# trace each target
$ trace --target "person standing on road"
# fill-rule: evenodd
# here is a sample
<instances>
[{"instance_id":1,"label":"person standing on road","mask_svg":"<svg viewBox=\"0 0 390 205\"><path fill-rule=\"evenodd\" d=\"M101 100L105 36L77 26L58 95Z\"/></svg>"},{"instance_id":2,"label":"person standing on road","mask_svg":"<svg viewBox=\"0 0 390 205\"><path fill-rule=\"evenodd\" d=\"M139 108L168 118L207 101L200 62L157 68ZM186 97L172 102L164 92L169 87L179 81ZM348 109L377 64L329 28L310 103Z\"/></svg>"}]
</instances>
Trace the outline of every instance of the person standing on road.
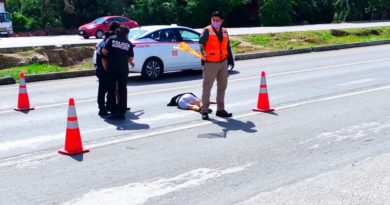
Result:
<instances>
[{"instance_id":1,"label":"person standing on road","mask_svg":"<svg viewBox=\"0 0 390 205\"><path fill-rule=\"evenodd\" d=\"M109 78L108 99L107 104L107 108L111 110L113 118L125 119L125 115L127 106L127 79L129 72L129 64L134 68L134 62L133 64L134 57L133 44L128 40L129 28L121 26L116 32L117 36L114 38L108 40L105 46L102 50L102 52L107 58L107 70ZM118 95L117 100L118 102L116 106L116 99L115 92L118 88Z\"/></svg>"},{"instance_id":2,"label":"person standing on road","mask_svg":"<svg viewBox=\"0 0 390 205\"><path fill-rule=\"evenodd\" d=\"M112 22L110 26L109 32L106 32L104 40L103 40L97 44L96 49L97 50L96 55L96 75L98 79L99 84L98 86L98 90L97 101L99 110L98 114L101 116L107 116L108 114L106 104L106 95L108 91L108 76L106 71L103 66L103 62L102 57L104 57L104 55L102 55L102 50L105 46L106 42L109 38L114 38L115 36L115 30L119 28L120 24L116 22Z\"/></svg>"},{"instance_id":3,"label":"person standing on road","mask_svg":"<svg viewBox=\"0 0 390 205\"><path fill-rule=\"evenodd\" d=\"M225 109L225 103L224 101L228 78L228 66L234 69L234 62L229 40L227 30L221 26L224 21L223 17L219 11L214 11L211 16L211 24L204 29L199 40L202 55L205 57L203 72L203 83L202 100L203 104L200 112L204 121L209 119L208 113L210 102L210 93L215 80L217 80L217 96L216 100L217 104L217 109L216 116L223 117L232 117L232 113L228 113Z\"/></svg>"}]
</instances>

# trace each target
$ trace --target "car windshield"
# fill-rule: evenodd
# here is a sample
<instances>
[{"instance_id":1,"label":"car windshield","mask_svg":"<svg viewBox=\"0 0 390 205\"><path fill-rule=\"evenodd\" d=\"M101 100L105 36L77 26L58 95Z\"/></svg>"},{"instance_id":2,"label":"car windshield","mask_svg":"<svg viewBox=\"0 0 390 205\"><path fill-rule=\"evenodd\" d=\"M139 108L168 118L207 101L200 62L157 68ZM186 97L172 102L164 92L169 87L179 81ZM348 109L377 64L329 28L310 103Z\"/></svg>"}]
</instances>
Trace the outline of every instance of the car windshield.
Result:
<instances>
[{"instance_id":1,"label":"car windshield","mask_svg":"<svg viewBox=\"0 0 390 205\"><path fill-rule=\"evenodd\" d=\"M99 18L95 20L94 19L93 23L100 24L104 22L105 20L105 18Z\"/></svg>"},{"instance_id":2,"label":"car windshield","mask_svg":"<svg viewBox=\"0 0 390 205\"><path fill-rule=\"evenodd\" d=\"M9 13L0 13L0 21L1 23L6 22L11 22L11 17Z\"/></svg>"},{"instance_id":3,"label":"car windshield","mask_svg":"<svg viewBox=\"0 0 390 205\"><path fill-rule=\"evenodd\" d=\"M144 30L136 29L130 29L130 34L129 32L128 38L131 39L129 40L134 39L148 31Z\"/></svg>"}]
</instances>

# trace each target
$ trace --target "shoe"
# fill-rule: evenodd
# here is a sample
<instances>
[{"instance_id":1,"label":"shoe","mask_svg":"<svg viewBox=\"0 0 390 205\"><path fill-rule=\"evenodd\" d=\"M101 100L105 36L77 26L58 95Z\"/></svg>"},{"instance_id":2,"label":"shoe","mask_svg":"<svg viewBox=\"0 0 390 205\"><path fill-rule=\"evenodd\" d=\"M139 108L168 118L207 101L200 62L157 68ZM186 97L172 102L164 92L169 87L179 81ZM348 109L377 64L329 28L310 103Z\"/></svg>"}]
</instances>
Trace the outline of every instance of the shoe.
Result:
<instances>
[{"instance_id":1,"label":"shoe","mask_svg":"<svg viewBox=\"0 0 390 205\"><path fill-rule=\"evenodd\" d=\"M212 113L213 111L214 110L210 109L208 110L208 114ZM201 110L197 111L195 112L201 112Z\"/></svg>"},{"instance_id":2,"label":"shoe","mask_svg":"<svg viewBox=\"0 0 390 205\"><path fill-rule=\"evenodd\" d=\"M228 118L233 116L232 113L229 113L225 110L220 110L222 111L217 111L216 114L216 116L221 117Z\"/></svg>"},{"instance_id":3,"label":"shoe","mask_svg":"<svg viewBox=\"0 0 390 205\"><path fill-rule=\"evenodd\" d=\"M206 113L200 112L201 115L203 120L209 120L209 118L208 113Z\"/></svg>"},{"instance_id":4,"label":"shoe","mask_svg":"<svg viewBox=\"0 0 390 205\"><path fill-rule=\"evenodd\" d=\"M108 116L108 112L104 110L100 110L98 114L100 116Z\"/></svg>"}]
</instances>

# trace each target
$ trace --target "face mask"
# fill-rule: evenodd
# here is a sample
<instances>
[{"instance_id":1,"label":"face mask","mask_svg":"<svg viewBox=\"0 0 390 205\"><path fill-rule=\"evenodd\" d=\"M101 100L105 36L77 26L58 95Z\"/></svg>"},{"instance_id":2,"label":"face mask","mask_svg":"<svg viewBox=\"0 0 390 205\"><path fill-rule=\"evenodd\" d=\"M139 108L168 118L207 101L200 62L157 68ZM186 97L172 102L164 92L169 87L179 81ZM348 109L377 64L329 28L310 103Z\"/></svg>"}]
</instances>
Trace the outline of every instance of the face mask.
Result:
<instances>
[{"instance_id":1,"label":"face mask","mask_svg":"<svg viewBox=\"0 0 390 205\"><path fill-rule=\"evenodd\" d=\"M220 28L221 24L221 22L213 21L212 22L212 26L217 29Z\"/></svg>"}]
</instances>

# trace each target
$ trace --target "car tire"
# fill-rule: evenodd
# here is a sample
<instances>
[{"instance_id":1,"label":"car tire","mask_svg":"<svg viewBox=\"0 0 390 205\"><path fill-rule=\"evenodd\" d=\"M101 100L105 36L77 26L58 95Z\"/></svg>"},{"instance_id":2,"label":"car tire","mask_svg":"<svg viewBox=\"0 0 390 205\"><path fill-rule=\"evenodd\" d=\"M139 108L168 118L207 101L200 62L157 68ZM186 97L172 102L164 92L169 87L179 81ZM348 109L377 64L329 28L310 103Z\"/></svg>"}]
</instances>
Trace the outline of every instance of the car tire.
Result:
<instances>
[{"instance_id":1,"label":"car tire","mask_svg":"<svg viewBox=\"0 0 390 205\"><path fill-rule=\"evenodd\" d=\"M142 71L141 74L142 77L148 80L153 80L158 78L162 76L163 72L163 64L161 60L157 58L148 58L143 65Z\"/></svg>"},{"instance_id":2,"label":"car tire","mask_svg":"<svg viewBox=\"0 0 390 205\"><path fill-rule=\"evenodd\" d=\"M104 36L104 32L102 30L98 30L95 35L96 38L98 39L102 39Z\"/></svg>"},{"instance_id":3,"label":"car tire","mask_svg":"<svg viewBox=\"0 0 390 205\"><path fill-rule=\"evenodd\" d=\"M84 39L89 39L91 37L87 36L83 36Z\"/></svg>"}]
</instances>

